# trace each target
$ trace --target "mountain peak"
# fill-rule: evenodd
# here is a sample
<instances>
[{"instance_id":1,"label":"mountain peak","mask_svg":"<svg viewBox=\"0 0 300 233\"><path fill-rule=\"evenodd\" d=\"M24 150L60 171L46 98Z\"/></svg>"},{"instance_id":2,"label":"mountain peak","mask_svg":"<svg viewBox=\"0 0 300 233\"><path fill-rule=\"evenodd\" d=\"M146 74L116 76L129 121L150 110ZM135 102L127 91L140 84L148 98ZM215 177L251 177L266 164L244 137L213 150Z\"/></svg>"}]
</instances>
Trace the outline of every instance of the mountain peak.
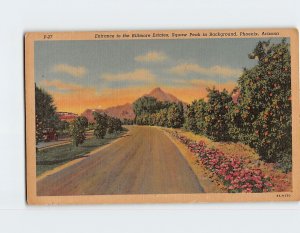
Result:
<instances>
[{"instance_id":1,"label":"mountain peak","mask_svg":"<svg viewBox=\"0 0 300 233\"><path fill-rule=\"evenodd\" d=\"M153 89L149 94L153 93L154 92L163 92L161 88L159 87L157 87Z\"/></svg>"},{"instance_id":2,"label":"mountain peak","mask_svg":"<svg viewBox=\"0 0 300 233\"><path fill-rule=\"evenodd\" d=\"M171 94L165 92L159 87L157 87L153 89L150 93L145 95L146 96L150 96L155 98L160 101L176 102L177 103L181 101L176 98L176 97Z\"/></svg>"},{"instance_id":3,"label":"mountain peak","mask_svg":"<svg viewBox=\"0 0 300 233\"><path fill-rule=\"evenodd\" d=\"M135 115L133 109L133 105L130 103L126 103L126 104L115 106L110 107L105 109L86 109L81 115L87 117L89 122L94 122L94 118L93 113L94 111L98 112L105 113L110 116L116 117L120 119L134 119ZM149 97L153 97L157 99L159 101L165 102L165 101L169 102L178 103L181 101L174 96L173 95L163 91L160 87L157 87L144 96Z\"/></svg>"}]
</instances>

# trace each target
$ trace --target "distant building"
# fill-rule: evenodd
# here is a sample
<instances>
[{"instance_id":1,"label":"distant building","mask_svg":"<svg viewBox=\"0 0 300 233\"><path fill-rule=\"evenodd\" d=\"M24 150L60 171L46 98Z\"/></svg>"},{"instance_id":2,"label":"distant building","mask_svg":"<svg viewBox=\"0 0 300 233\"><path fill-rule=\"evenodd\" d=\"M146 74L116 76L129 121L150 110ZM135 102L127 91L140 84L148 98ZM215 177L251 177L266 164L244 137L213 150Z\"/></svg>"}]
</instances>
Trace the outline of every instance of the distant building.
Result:
<instances>
[{"instance_id":1,"label":"distant building","mask_svg":"<svg viewBox=\"0 0 300 233\"><path fill-rule=\"evenodd\" d=\"M73 113L69 112L57 112L58 115L60 120L63 121L71 122L72 121L79 116L78 115L78 114Z\"/></svg>"},{"instance_id":2,"label":"distant building","mask_svg":"<svg viewBox=\"0 0 300 233\"><path fill-rule=\"evenodd\" d=\"M43 141L46 142L53 141L53 140L57 141L58 139L58 135L55 129L51 128L47 128L43 130Z\"/></svg>"}]
</instances>

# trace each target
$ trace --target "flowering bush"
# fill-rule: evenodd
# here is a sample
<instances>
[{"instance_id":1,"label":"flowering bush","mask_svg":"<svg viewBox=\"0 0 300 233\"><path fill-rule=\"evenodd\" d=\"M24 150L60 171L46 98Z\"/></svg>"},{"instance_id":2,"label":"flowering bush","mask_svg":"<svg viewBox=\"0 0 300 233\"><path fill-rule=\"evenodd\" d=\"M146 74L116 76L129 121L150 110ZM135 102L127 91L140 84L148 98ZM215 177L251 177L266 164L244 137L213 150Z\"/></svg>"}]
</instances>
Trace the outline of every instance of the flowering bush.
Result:
<instances>
[{"instance_id":1,"label":"flowering bush","mask_svg":"<svg viewBox=\"0 0 300 233\"><path fill-rule=\"evenodd\" d=\"M273 186L271 182L269 177L265 176L260 169L250 169L245 167L242 159L232 158L228 158L224 156L224 153L216 149L208 148L203 141L196 142L191 140L186 137L179 134L176 131L171 134L175 137L188 147L190 151L196 155L201 163L209 170L214 174L218 176L224 183L224 185L228 188L228 192L233 193L247 192L248 193L254 192L255 193L263 192L267 192L271 191Z\"/></svg>"}]
</instances>

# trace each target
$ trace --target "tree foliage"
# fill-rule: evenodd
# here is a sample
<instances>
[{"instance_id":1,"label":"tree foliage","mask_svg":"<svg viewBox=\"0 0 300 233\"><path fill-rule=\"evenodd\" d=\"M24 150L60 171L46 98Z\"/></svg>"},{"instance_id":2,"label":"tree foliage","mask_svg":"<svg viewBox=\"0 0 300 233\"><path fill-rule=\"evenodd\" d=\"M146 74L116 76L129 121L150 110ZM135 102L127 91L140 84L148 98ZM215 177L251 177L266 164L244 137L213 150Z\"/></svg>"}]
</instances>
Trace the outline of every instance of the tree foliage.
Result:
<instances>
[{"instance_id":1,"label":"tree foliage","mask_svg":"<svg viewBox=\"0 0 300 233\"><path fill-rule=\"evenodd\" d=\"M233 120L236 122L233 136L246 143L257 150L261 158L268 162L278 162L289 170L291 163L291 150L292 146L291 123L291 70L290 51L289 44L284 40L280 43L271 45L270 41L259 42L252 53L249 55L249 59L258 59L258 64L250 69L245 69L238 81L238 87L240 94L237 105L235 108L236 114L233 115Z\"/></svg>"},{"instance_id":2,"label":"tree foliage","mask_svg":"<svg viewBox=\"0 0 300 233\"><path fill-rule=\"evenodd\" d=\"M72 140L73 144L77 147L85 141L86 137L85 133L87 125L88 125L85 117L77 117L76 119L71 122L70 127L70 133Z\"/></svg>"},{"instance_id":3,"label":"tree foliage","mask_svg":"<svg viewBox=\"0 0 300 233\"><path fill-rule=\"evenodd\" d=\"M113 117L108 116L107 126L108 128L107 133L111 134L112 133L122 131L122 123L120 119Z\"/></svg>"},{"instance_id":4,"label":"tree foliage","mask_svg":"<svg viewBox=\"0 0 300 233\"><path fill-rule=\"evenodd\" d=\"M135 101L133 104L133 109L136 116L139 116L145 114L151 114L156 112L161 108L160 104L161 105L154 97L143 96Z\"/></svg>"},{"instance_id":5,"label":"tree foliage","mask_svg":"<svg viewBox=\"0 0 300 233\"><path fill-rule=\"evenodd\" d=\"M103 139L106 134L108 125L108 117L104 112L104 114L96 112L94 112L95 125L94 128L94 135L99 139Z\"/></svg>"},{"instance_id":6,"label":"tree foliage","mask_svg":"<svg viewBox=\"0 0 300 233\"><path fill-rule=\"evenodd\" d=\"M69 135L69 131L70 123L66 121L62 120L64 121L59 121L57 127L57 129L59 137L62 136L67 136Z\"/></svg>"},{"instance_id":7,"label":"tree foliage","mask_svg":"<svg viewBox=\"0 0 300 233\"><path fill-rule=\"evenodd\" d=\"M201 134L206 135L207 125L206 121L207 111L207 103L202 99L198 100L196 100L192 102L192 104L187 106L187 110L186 110L184 127L189 130L197 134Z\"/></svg>"},{"instance_id":8,"label":"tree foliage","mask_svg":"<svg viewBox=\"0 0 300 233\"><path fill-rule=\"evenodd\" d=\"M167 126L170 127L174 128L178 128L182 127L184 121L184 117L183 106L181 102L177 104L175 103L174 103L168 108L167 119Z\"/></svg>"},{"instance_id":9,"label":"tree foliage","mask_svg":"<svg viewBox=\"0 0 300 233\"><path fill-rule=\"evenodd\" d=\"M56 129L59 122L59 119L56 113L56 107L53 100L52 96L49 94L44 90L40 88L35 85L35 113L36 119L35 117L36 123L36 143L37 143L43 140L43 133L46 129L50 128L52 129Z\"/></svg>"},{"instance_id":10,"label":"tree foliage","mask_svg":"<svg viewBox=\"0 0 300 233\"><path fill-rule=\"evenodd\" d=\"M221 91L214 89L208 89L208 101L206 105L205 121L206 133L207 136L216 141L228 141L231 139L229 133L229 125L228 125L230 106L232 103L232 98L230 94L225 90Z\"/></svg>"},{"instance_id":11,"label":"tree foliage","mask_svg":"<svg viewBox=\"0 0 300 233\"><path fill-rule=\"evenodd\" d=\"M153 97L142 97L135 101L133 105L136 116L135 120L136 124L143 125L156 125L160 126L178 128L182 127L184 120L184 110L182 102L177 103L173 103L165 101L166 102L159 101Z\"/></svg>"},{"instance_id":12,"label":"tree foliage","mask_svg":"<svg viewBox=\"0 0 300 233\"><path fill-rule=\"evenodd\" d=\"M122 122L120 119L113 117L106 115L108 114L102 113L94 112L94 117L95 121L94 128L94 135L99 139L103 139L107 133L110 134L114 133L115 132L119 132L123 130L122 126Z\"/></svg>"}]
</instances>

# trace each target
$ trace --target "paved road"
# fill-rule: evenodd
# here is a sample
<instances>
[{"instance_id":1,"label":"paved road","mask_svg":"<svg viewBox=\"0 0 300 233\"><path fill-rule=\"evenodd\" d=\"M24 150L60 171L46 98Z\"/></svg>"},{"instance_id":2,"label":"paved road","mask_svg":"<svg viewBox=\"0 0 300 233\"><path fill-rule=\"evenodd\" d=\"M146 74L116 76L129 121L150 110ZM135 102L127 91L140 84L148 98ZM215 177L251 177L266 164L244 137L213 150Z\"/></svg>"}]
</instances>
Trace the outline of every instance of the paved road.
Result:
<instances>
[{"instance_id":1,"label":"paved road","mask_svg":"<svg viewBox=\"0 0 300 233\"><path fill-rule=\"evenodd\" d=\"M204 192L195 175L178 149L166 135L161 130L154 127L142 126L129 126L128 134L118 141L89 157L52 175L48 176L37 182L37 191L38 195L69 195L122 194L153 194L176 193L197 193Z\"/></svg>"}]
</instances>

